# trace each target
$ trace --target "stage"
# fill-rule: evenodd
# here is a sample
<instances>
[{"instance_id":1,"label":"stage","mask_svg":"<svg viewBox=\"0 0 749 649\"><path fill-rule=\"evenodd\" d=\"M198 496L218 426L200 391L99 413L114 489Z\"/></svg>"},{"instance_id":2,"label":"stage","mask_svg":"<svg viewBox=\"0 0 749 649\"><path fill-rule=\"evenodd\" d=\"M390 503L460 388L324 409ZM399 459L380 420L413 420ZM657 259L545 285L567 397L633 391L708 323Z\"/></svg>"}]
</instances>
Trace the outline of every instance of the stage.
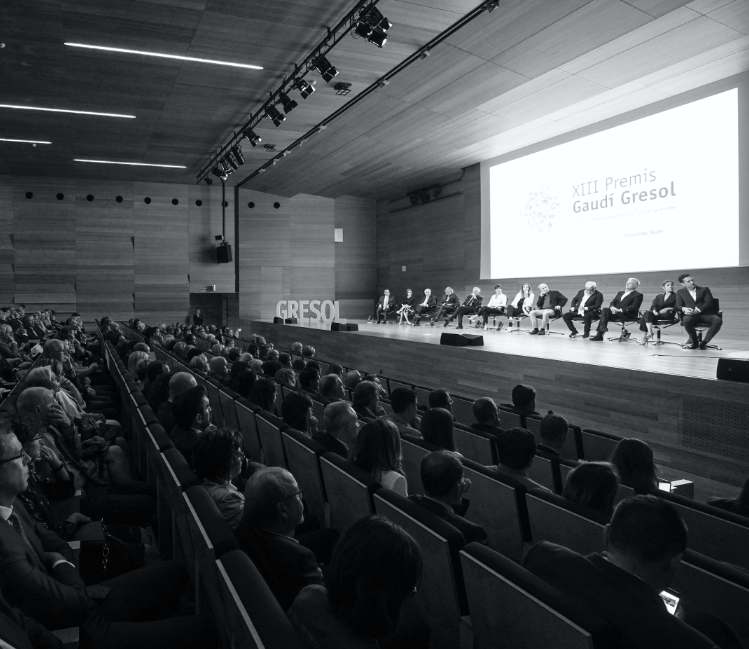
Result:
<instances>
[{"instance_id":1,"label":"stage","mask_svg":"<svg viewBox=\"0 0 749 649\"><path fill-rule=\"evenodd\" d=\"M268 322L244 321L242 338L247 339L251 333L262 334L280 350L287 350L294 341L315 346L319 358L431 388L440 387L470 399L488 395L500 403L509 401L511 388L518 383L531 384L537 391L537 411L552 410L580 426L646 440L654 449L658 463L671 478L669 467L711 480L739 486L749 474L749 385L716 380L716 368L719 357L749 358L749 346L741 350L734 345L720 345L720 335L714 340L723 350L686 350L677 345L642 346L632 342L592 342L579 336L571 340L565 327L559 323L551 326L561 334L534 336L522 331L510 334L506 324L500 332L423 326L413 327L352 321L359 325L359 332L331 332L329 324L277 325ZM439 346L442 332L482 334L484 347L457 347ZM673 335L665 332L661 340L682 343L686 336L675 326ZM618 335L619 326L610 328L607 338ZM641 337L635 325L629 329L633 337ZM707 489L716 493L724 491L717 487Z\"/></svg>"}]
</instances>

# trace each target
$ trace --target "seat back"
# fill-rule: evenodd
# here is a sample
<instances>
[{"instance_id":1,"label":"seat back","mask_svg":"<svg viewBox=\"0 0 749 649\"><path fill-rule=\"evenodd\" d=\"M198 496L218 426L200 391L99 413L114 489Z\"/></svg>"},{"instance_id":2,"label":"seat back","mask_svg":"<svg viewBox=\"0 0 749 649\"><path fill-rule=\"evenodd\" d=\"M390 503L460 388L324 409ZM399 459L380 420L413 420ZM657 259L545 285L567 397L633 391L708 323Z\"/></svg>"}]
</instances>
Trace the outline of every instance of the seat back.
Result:
<instances>
[{"instance_id":1,"label":"seat back","mask_svg":"<svg viewBox=\"0 0 749 649\"><path fill-rule=\"evenodd\" d=\"M224 427L236 430L239 430L239 424L237 416L235 402L239 395L235 392L227 388L221 388L219 391L219 396L223 415Z\"/></svg>"},{"instance_id":2,"label":"seat back","mask_svg":"<svg viewBox=\"0 0 749 649\"><path fill-rule=\"evenodd\" d=\"M382 486L367 473L348 461L333 453L326 453L320 458L320 462L325 490L328 498L330 513L330 525L342 534L357 520L374 512L372 496Z\"/></svg>"},{"instance_id":3,"label":"seat back","mask_svg":"<svg viewBox=\"0 0 749 649\"><path fill-rule=\"evenodd\" d=\"M385 382L388 391L388 395L391 395L393 391L398 388L404 388L413 389L413 385L408 383L388 378L386 378L384 382Z\"/></svg>"},{"instance_id":4,"label":"seat back","mask_svg":"<svg viewBox=\"0 0 749 649\"><path fill-rule=\"evenodd\" d=\"M313 414L318 422L318 431L323 433L324 429L324 414L325 404L322 403L313 399Z\"/></svg>"},{"instance_id":5,"label":"seat back","mask_svg":"<svg viewBox=\"0 0 749 649\"><path fill-rule=\"evenodd\" d=\"M516 427L524 427L523 417L519 414L505 410L500 408L498 413L500 421L501 428L505 430Z\"/></svg>"},{"instance_id":6,"label":"seat back","mask_svg":"<svg viewBox=\"0 0 749 649\"><path fill-rule=\"evenodd\" d=\"M555 477L555 473L560 470L558 468L558 461L556 464L552 459L537 454L533 459L531 466L526 471L529 478L553 492L560 493L561 491L558 486L561 479L561 473Z\"/></svg>"},{"instance_id":7,"label":"seat back","mask_svg":"<svg viewBox=\"0 0 749 649\"><path fill-rule=\"evenodd\" d=\"M476 421L473 412L473 400L463 397L452 395L453 402L452 407L453 414L456 421L467 426L469 426ZM424 405L428 406L428 400Z\"/></svg>"},{"instance_id":8,"label":"seat back","mask_svg":"<svg viewBox=\"0 0 749 649\"><path fill-rule=\"evenodd\" d=\"M615 435L591 429L583 429L581 433L585 461L609 461L616 446L622 438Z\"/></svg>"},{"instance_id":9,"label":"seat back","mask_svg":"<svg viewBox=\"0 0 749 649\"><path fill-rule=\"evenodd\" d=\"M205 386L207 390L212 413L212 423L220 428L224 427L224 419L220 397L219 386L210 379L206 379Z\"/></svg>"},{"instance_id":10,"label":"seat back","mask_svg":"<svg viewBox=\"0 0 749 649\"><path fill-rule=\"evenodd\" d=\"M578 461L578 456L577 439L580 434L580 429L576 427L570 427L564 444L560 451L560 456L564 459ZM541 426L542 416L528 416L525 418L526 428L533 433L536 443L537 444L541 443Z\"/></svg>"},{"instance_id":11,"label":"seat back","mask_svg":"<svg viewBox=\"0 0 749 649\"><path fill-rule=\"evenodd\" d=\"M280 432L288 427L282 421L273 415L264 411L260 411L256 416L257 429L262 449L262 453L263 463L268 466L279 466L285 468L288 466L284 451L283 443Z\"/></svg>"},{"instance_id":12,"label":"seat back","mask_svg":"<svg viewBox=\"0 0 749 649\"><path fill-rule=\"evenodd\" d=\"M418 407L428 408L428 400L429 394L432 390L431 388L427 388L418 386L414 386L414 390L416 391L417 395L417 403Z\"/></svg>"},{"instance_id":13,"label":"seat back","mask_svg":"<svg viewBox=\"0 0 749 649\"><path fill-rule=\"evenodd\" d=\"M277 385L275 403L276 414L282 418L283 401L286 395L291 389L286 386L282 385Z\"/></svg>"},{"instance_id":14,"label":"seat back","mask_svg":"<svg viewBox=\"0 0 749 649\"><path fill-rule=\"evenodd\" d=\"M303 492L308 511L314 514L318 519L321 525L325 525L326 520L325 493L319 462L319 458L326 453L326 449L303 433L294 429L288 428L281 434L288 464L288 469L295 477L300 488Z\"/></svg>"},{"instance_id":15,"label":"seat back","mask_svg":"<svg viewBox=\"0 0 749 649\"><path fill-rule=\"evenodd\" d=\"M603 551L604 543L604 528L609 518L571 502L559 495L532 488L527 494L526 498L532 541L548 541L558 544L584 555Z\"/></svg>"},{"instance_id":16,"label":"seat back","mask_svg":"<svg viewBox=\"0 0 749 649\"><path fill-rule=\"evenodd\" d=\"M636 496L634 489L623 484L619 484L617 492L615 499L615 505L619 503L622 500Z\"/></svg>"},{"instance_id":17,"label":"seat back","mask_svg":"<svg viewBox=\"0 0 749 649\"><path fill-rule=\"evenodd\" d=\"M498 461L497 450L497 441L495 436L489 433L486 433L457 424L454 428L454 438L456 446L464 457L483 465L496 465Z\"/></svg>"},{"instance_id":18,"label":"seat back","mask_svg":"<svg viewBox=\"0 0 749 649\"><path fill-rule=\"evenodd\" d=\"M250 459L260 462L262 458L262 451L255 416L255 408L247 399L241 398L236 401L235 408L240 432L242 436L245 450Z\"/></svg>"},{"instance_id":19,"label":"seat back","mask_svg":"<svg viewBox=\"0 0 749 649\"><path fill-rule=\"evenodd\" d=\"M487 649L499 646L517 649L594 649L594 636L605 636L608 629L605 624L584 611L573 611L564 596L531 573L504 556L486 547L471 543L460 552L476 649Z\"/></svg>"},{"instance_id":20,"label":"seat back","mask_svg":"<svg viewBox=\"0 0 749 649\"><path fill-rule=\"evenodd\" d=\"M403 457L402 464L407 482L409 495L415 494L422 495L424 494L420 470L422 458L432 451L440 450L438 448L414 436L408 435L401 435L401 441L402 453Z\"/></svg>"},{"instance_id":21,"label":"seat back","mask_svg":"<svg viewBox=\"0 0 749 649\"><path fill-rule=\"evenodd\" d=\"M489 546L516 561L522 560L523 544L529 537L528 517L525 502L526 487L509 477L471 461L464 460L464 477L471 479L471 489L468 495L471 503L466 518L484 528L487 533Z\"/></svg>"},{"instance_id":22,"label":"seat back","mask_svg":"<svg viewBox=\"0 0 749 649\"><path fill-rule=\"evenodd\" d=\"M459 553L465 544L462 534L448 523L410 500L388 489L380 489L374 496L376 513L396 523L413 537L425 558L421 583L417 596L420 604L429 614L427 621L430 628L431 646L436 648L453 649L459 646L459 629L461 612L467 615L467 607L460 563Z\"/></svg>"}]
</instances>

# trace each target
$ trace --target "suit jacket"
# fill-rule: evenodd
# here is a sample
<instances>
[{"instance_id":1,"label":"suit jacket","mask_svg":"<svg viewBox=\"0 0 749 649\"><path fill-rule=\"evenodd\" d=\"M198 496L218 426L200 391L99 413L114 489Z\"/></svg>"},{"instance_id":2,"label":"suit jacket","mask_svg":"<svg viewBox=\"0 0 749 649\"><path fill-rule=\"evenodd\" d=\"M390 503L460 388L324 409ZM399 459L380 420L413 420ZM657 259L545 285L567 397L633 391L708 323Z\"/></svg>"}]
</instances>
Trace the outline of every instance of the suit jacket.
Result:
<instances>
[{"instance_id":1,"label":"suit jacket","mask_svg":"<svg viewBox=\"0 0 749 649\"><path fill-rule=\"evenodd\" d=\"M583 556L563 547L547 542L542 542L533 546L522 563L526 568L568 597L573 598L573 605L586 608L609 624L615 632L613 646L618 648L659 649L714 649L715 644L668 612L662 599L647 583L611 563L598 554Z\"/></svg>"},{"instance_id":2,"label":"suit jacket","mask_svg":"<svg viewBox=\"0 0 749 649\"><path fill-rule=\"evenodd\" d=\"M435 307L437 303L437 297L431 294L427 301L427 306L423 308ZM418 306L424 303L425 296L422 296L418 301L414 303L414 306Z\"/></svg>"},{"instance_id":3,"label":"suit jacket","mask_svg":"<svg viewBox=\"0 0 749 649\"><path fill-rule=\"evenodd\" d=\"M311 438L315 441L325 447L328 452L334 453L346 459L348 456L348 449L345 444L333 436L327 433L322 433L318 432Z\"/></svg>"},{"instance_id":4,"label":"suit jacket","mask_svg":"<svg viewBox=\"0 0 749 649\"><path fill-rule=\"evenodd\" d=\"M682 312L684 307L691 308L696 308L700 310L701 314L706 315L713 315L717 313L711 291L708 287L696 287L696 302L686 288L679 289L676 293L676 310Z\"/></svg>"},{"instance_id":5,"label":"suit jacket","mask_svg":"<svg viewBox=\"0 0 749 649\"><path fill-rule=\"evenodd\" d=\"M610 307L614 307L626 311L628 315L635 316L643 301L643 295L637 291L633 291L625 297L624 296L625 291L619 291L610 304Z\"/></svg>"},{"instance_id":6,"label":"suit jacket","mask_svg":"<svg viewBox=\"0 0 749 649\"><path fill-rule=\"evenodd\" d=\"M62 649L63 645L61 641L44 627L33 619L24 615L21 611L8 605L0 594L0 639L15 649Z\"/></svg>"},{"instance_id":7,"label":"suit jacket","mask_svg":"<svg viewBox=\"0 0 749 649\"><path fill-rule=\"evenodd\" d=\"M467 544L473 542L487 544L487 535L484 529L480 526L465 519L450 511L440 503L425 496L417 495L407 497L421 507L433 513L450 524L462 533Z\"/></svg>"},{"instance_id":8,"label":"suit jacket","mask_svg":"<svg viewBox=\"0 0 749 649\"><path fill-rule=\"evenodd\" d=\"M169 434L175 446L181 453L191 468L193 465L193 449L196 441L200 433L191 428L185 429L175 425Z\"/></svg>"},{"instance_id":9,"label":"suit jacket","mask_svg":"<svg viewBox=\"0 0 749 649\"><path fill-rule=\"evenodd\" d=\"M304 587L314 584L324 585L322 574L312 551L301 545L295 540L251 525L246 515L237 528L236 533L241 549L251 558L284 611L289 609L295 598Z\"/></svg>"},{"instance_id":10,"label":"suit jacket","mask_svg":"<svg viewBox=\"0 0 749 649\"><path fill-rule=\"evenodd\" d=\"M650 311L658 310L659 312L665 308L669 308L676 309L676 299L677 294L673 291L666 300L665 293L656 295L650 307Z\"/></svg>"},{"instance_id":11,"label":"suit jacket","mask_svg":"<svg viewBox=\"0 0 749 649\"><path fill-rule=\"evenodd\" d=\"M88 617L91 606L84 584L75 568L65 563L60 564L52 570L47 569L44 559L44 552L58 552L72 561L72 553L68 545L55 533L36 524L26 511L19 499L15 500L13 509L18 516L21 525L33 547L33 551L8 521L0 520L0 590L11 606L18 608L48 628L57 629L81 625Z\"/></svg>"},{"instance_id":12,"label":"suit jacket","mask_svg":"<svg viewBox=\"0 0 749 649\"><path fill-rule=\"evenodd\" d=\"M388 301L387 310L391 310L395 308L395 300L392 294L388 297ZM378 308L382 308L385 300L385 296L384 294L378 298Z\"/></svg>"},{"instance_id":13,"label":"suit jacket","mask_svg":"<svg viewBox=\"0 0 749 649\"><path fill-rule=\"evenodd\" d=\"M171 431L174 427L176 423L172 411L172 401L164 401L158 408L156 412L156 416L165 431Z\"/></svg>"},{"instance_id":14,"label":"suit jacket","mask_svg":"<svg viewBox=\"0 0 749 649\"><path fill-rule=\"evenodd\" d=\"M598 311L601 309L603 302L603 294L596 289L588 298L585 303L585 308L589 311ZM571 309L576 311L584 296L584 289L578 292L571 302Z\"/></svg>"},{"instance_id":15,"label":"suit jacket","mask_svg":"<svg viewBox=\"0 0 749 649\"><path fill-rule=\"evenodd\" d=\"M410 297L404 297L401 302L401 306L408 306L412 308L414 307L415 303L415 298L413 295L409 298Z\"/></svg>"},{"instance_id":16,"label":"suit jacket","mask_svg":"<svg viewBox=\"0 0 749 649\"><path fill-rule=\"evenodd\" d=\"M449 295L444 294L441 304L443 306L449 306L456 307L460 306L460 300L457 294L453 293Z\"/></svg>"},{"instance_id":17,"label":"suit jacket","mask_svg":"<svg viewBox=\"0 0 749 649\"><path fill-rule=\"evenodd\" d=\"M480 306L483 300L483 296L477 295L479 296L473 296L473 294L469 294L464 300L462 306L471 307L476 308Z\"/></svg>"},{"instance_id":18,"label":"suit jacket","mask_svg":"<svg viewBox=\"0 0 749 649\"><path fill-rule=\"evenodd\" d=\"M554 290L550 290L545 296L539 295L536 307L538 309L553 309L558 306L562 307L567 303L567 299L561 292Z\"/></svg>"}]
</instances>

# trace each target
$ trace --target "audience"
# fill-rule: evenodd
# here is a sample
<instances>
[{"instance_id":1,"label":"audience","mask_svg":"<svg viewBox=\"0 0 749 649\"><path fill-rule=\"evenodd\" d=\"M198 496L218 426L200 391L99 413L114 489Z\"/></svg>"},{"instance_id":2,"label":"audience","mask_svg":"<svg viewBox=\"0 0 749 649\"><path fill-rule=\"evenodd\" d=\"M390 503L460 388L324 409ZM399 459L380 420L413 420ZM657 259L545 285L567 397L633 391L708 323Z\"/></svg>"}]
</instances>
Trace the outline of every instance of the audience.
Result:
<instances>
[{"instance_id":1,"label":"audience","mask_svg":"<svg viewBox=\"0 0 749 649\"><path fill-rule=\"evenodd\" d=\"M209 367L208 376L219 383L223 384L227 384L229 380L227 360L221 356L213 356L209 363Z\"/></svg>"},{"instance_id":2,"label":"audience","mask_svg":"<svg viewBox=\"0 0 749 649\"><path fill-rule=\"evenodd\" d=\"M313 439L324 447L328 452L332 452L347 459L350 450L354 447L358 435L359 423L356 413L350 403L343 401L328 404L324 411L324 432L318 432L312 435Z\"/></svg>"},{"instance_id":3,"label":"audience","mask_svg":"<svg viewBox=\"0 0 749 649\"><path fill-rule=\"evenodd\" d=\"M452 406L453 402L451 397L447 390L437 389L430 392L428 397L429 409L441 408L452 413Z\"/></svg>"},{"instance_id":4,"label":"audience","mask_svg":"<svg viewBox=\"0 0 749 649\"><path fill-rule=\"evenodd\" d=\"M415 390L408 388L400 387L393 390L391 397L391 407L394 413L388 418L394 423L398 429L400 434L407 434L419 437L420 435L418 428L420 421L418 415L418 399Z\"/></svg>"},{"instance_id":5,"label":"audience","mask_svg":"<svg viewBox=\"0 0 749 649\"><path fill-rule=\"evenodd\" d=\"M361 373L356 370L352 370L347 372L344 378L344 384L346 388L350 390L354 390L358 384L362 381Z\"/></svg>"},{"instance_id":6,"label":"audience","mask_svg":"<svg viewBox=\"0 0 749 649\"><path fill-rule=\"evenodd\" d=\"M297 389L297 379L296 374L291 368L283 367L275 373L274 379L277 383L292 389Z\"/></svg>"},{"instance_id":7,"label":"audience","mask_svg":"<svg viewBox=\"0 0 749 649\"><path fill-rule=\"evenodd\" d=\"M313 402L310 396L303 392L290 392L284 397L282 410L283 420L289 427L312 436L317 434L318 422L313 413Z\"/></svg>"},{"instance_id":8,"label":"audience","mask_svg":"<svg viewBox=\"0 0 749 649\"><path fill-rule=\"evenodd\" d=\"M386 415L384 411L378 404L379 394L379 385L371 381L362 381L355 386L353 401L353 406L359 417L369 420L373 420L380 416Z\"/></svg>"},{"instance_id":9,"label":"audience","mask_svg":"<svg viewBox=\"0 0 749 649\"><path fill-rule=\"evenodd\" d=\"M619 484L618 474L612 464L601 462L585 462L576 467L568 474L565 486L562 494L564 498L602 514L608 518L613 514L615 501Z\"/></svg>"},{"instance_id":10,"label":"audience","mask_svg":"<svg viewBox=\"0 0 749 649\"><path fill-rule=\"evenodd\" d=\"M250 370L243 370L237 375L233 383L232 388L240 397L249 399L258 377L255 373Z\"/></svg>"},{"instance_id":11,"label":"audience","mask_svg":"<svg viewBox=\"0 0 749 649\"><path fill-rule=\"evenodd\" d=\"M177 372L170 377L168 385L169 392L168 399L157 408L156 415L158 419L165 431L169 432L173 429L176 422L172 410L172 404L177 397L184 392L196 386L197 382L193 375L187 372Z\"/></svg>"},{"instance_id":12,"label":"audience","mask_svg":"<svg viewBox=\"0 0 749 649\"><path fill-rule=\"evenodd\" d=\"M566 442L569 429L569 425L566 419L560 415L548 414L541 420L540 433L541 441L537 446L537 450L542 455L548 458L560 458L560 452Z\"/></svg>"},{"instance_id":13,"label":"audience","mask_svg":"<svg viewBox=\"0 0 749 649\"><path fill-rule=\"evenodd\" d=\"M319 397L322 403L326 405L344 400L346 395L342 379L338 374L329 374L319 379Z\"/></svg>"},{"instance_id":14,"label":"audience","mask_svg":"<svg viewBox=\"0 0 749 649\"><path fill-rule=\"evenodd\" d=\"M212 424L211 417L211 408L206 388L200 385L187 390L175 398L172 405L172 411L175 421L175 425L169 433L176 449L180 451L189 465L193 467L193 458L194 446L199 436Z\"/></svg>"},{"instance_id":15,"label":"audience","mask_svg":"<svg viewBox=\"0 0 749 649\"><path fill-rule=\"evenodd\" d=\"M317 399L320 399L320 393L319 389L320 377L318 370L309 365L299 373L299 383L301 391L302 391Z\"/></svg>"},{"instance_id":16,"label":"audience","mask_svg":"<svg viewBox=\"0 0 749 649\"><path fill-rule=\"evenodd\" d=\"M472 407L473 413L476 423L471 424L471 428L475 429L481 432L499 436L503 432L500 425L499 410L492 398L480 398L475 400Z\"/></svg>"},{"instance_id":17,"label":"audience","mask_svg":"<svg viewBox=\"0 0 749 649\"><path fill-rule=\"evenodd\" d=\"M249 401L260 407L263 410L275 415L275 405L277 389L275 382L266 378L258 378L255 382L251 390L249 397Z\"/></svg>"},{"instance_id":18,"label":"audience","mask_svg":"<svg viewBox=\"0 0 749 649\"><path fill-rule=\"evenodd\" d=\"M362 427L359 433L355 444L350 453L350 459L354 464L368 473L385 488L395 491L403 496L407 496L407 484L402 465L401 439L396 426L387 417L380 417Z\"/></svg>"},{"instance_id":19,"label":"audience","mask_svg":"<svg viewBox=\"0 0 749 649\"><path fill-rule=\"evenodd\" d=\"M435 407L426 411L421 420L420 430L422 439L427 442L443 450L457 452L457 448L454 440L454 421L451 413L443 408Z\"/></svg>"},{"instance_id":20,"label":"audience","mask_svg":"<svg viewBox=\"0 0 749 649\"><path fill-rule=\"evenodd\" d=\"M516 427L506 430L498 439L497 447L499 459L499 465L490 468L502 474L509 476L529 489L534 488L549 491L547 488L527 477L527 471L530 467L536 454L536 447L534 438L532 433L525 429Z\"/></svg>"},{"instance_id":21,"label":"audience","mask_svg":"<svg viewBox=\"0 0 749 649\"><path fill-rule=\"evenodd\" d=\"M192 356L189 361L189 365L192 369L203 373L207 373L209 369L208 361L204 355L200 351L196 349L197 353Z\"/></svg>"},{"instance_id":22,"label":"audience","mask_svg":"<svg viewBox=\"0 0 749 649\"><path fill-rule=\"evenodd\" d=\"M622 484L633 489L637 495L646 494L658 488L658 482L652 449L643 441L633 438L619 440L610 459L611 463L616 467Z\"/></svg>"},{"instance_id":23,"label":"audience","mask_svg":"<svg viewBox=\"0 0 749 649\"><path fill-rule=\"evenodd\" d=\"M332 374L336 375L343 380L343 368L340 364L336 363L329 363L327 370L326 370L328 375Z\"/></svg>"},{"instance_id":24,"label":"audience","mask_svg":"<svg viewBox=\"0 0 749 649\"><path fill-rule=\"evenodd\" d=\"M518 414L525 415L531 414L532 415L539 414L535 411L536 405L535 401L536 397L536 392L534 388L527 385L519 384L514 387L511 394L512 402L509 408Z\"/></svg>"}]
</instances>

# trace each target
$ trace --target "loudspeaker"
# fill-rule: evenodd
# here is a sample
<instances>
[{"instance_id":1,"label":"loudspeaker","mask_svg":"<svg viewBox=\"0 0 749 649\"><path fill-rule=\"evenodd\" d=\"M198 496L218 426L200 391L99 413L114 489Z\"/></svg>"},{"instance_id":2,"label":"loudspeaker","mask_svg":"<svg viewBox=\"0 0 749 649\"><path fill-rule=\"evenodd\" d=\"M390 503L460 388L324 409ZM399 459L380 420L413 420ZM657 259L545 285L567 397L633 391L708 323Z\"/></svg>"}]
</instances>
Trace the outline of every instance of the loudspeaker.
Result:
<instances>
[{"instance_id":1,"label":"loudspeaker","mask_svg":"<svg viewBox=\"0 0 749 649\"><path fill-rule=\"evenodd\" d=\"M274 317L273 322L273 324L284 324L284 319L280 317Z\"/></svg>"},{"instance_id":2,"label":"loudspeaker","mask_svg":"<svg viewBox=\"0 0 749 649\"><path fill-rule=\"evenodd\" d=\"M717 379L729 380L739 382L749 383L749 360L741 359L719 358L717 368Z\"/></svg>"},{"instance_id":3,"label":"loudspeaker","mask_svg":"<svg viewBox=\"0 0 749 649\"><path fill-rule=\"evenodd\" d=\"M332 322L331 325L331 331L359 331L358 324L353 324Z\"/></svg>"},{"instance_id":4,"label":"loudspeaker","mask_svg":"<svg viewBox=\"0 0 749 649\"><path fill-rule=\"evenodd\" d=\"M217 263L230 263L232 260L232 254L231 245L227 243L228 244L218 246L216 250L217 256Z\"/></svg>"},{"instance_id":5,"label":"loudspeaker","mask_svg":"<svg viewBox=\"0 0 749 649\"><path fill-rule=\"evenodd\" d=\"M298 319L296 318L286 318L284 321L285 324L298 324Z\"/></svg>"},{"instance_id":6,"label":"loudspeaker","mask_svg":"<svg viewBox=\"0 0 749 649\"><path fill-rule=\"evenodd\" d=\"M466 346L483 346L484 344L483 336L479 335L448 333L442 333L440 340L440 345L457 346L461 347Z\"/></svg>"}]
</instances>

